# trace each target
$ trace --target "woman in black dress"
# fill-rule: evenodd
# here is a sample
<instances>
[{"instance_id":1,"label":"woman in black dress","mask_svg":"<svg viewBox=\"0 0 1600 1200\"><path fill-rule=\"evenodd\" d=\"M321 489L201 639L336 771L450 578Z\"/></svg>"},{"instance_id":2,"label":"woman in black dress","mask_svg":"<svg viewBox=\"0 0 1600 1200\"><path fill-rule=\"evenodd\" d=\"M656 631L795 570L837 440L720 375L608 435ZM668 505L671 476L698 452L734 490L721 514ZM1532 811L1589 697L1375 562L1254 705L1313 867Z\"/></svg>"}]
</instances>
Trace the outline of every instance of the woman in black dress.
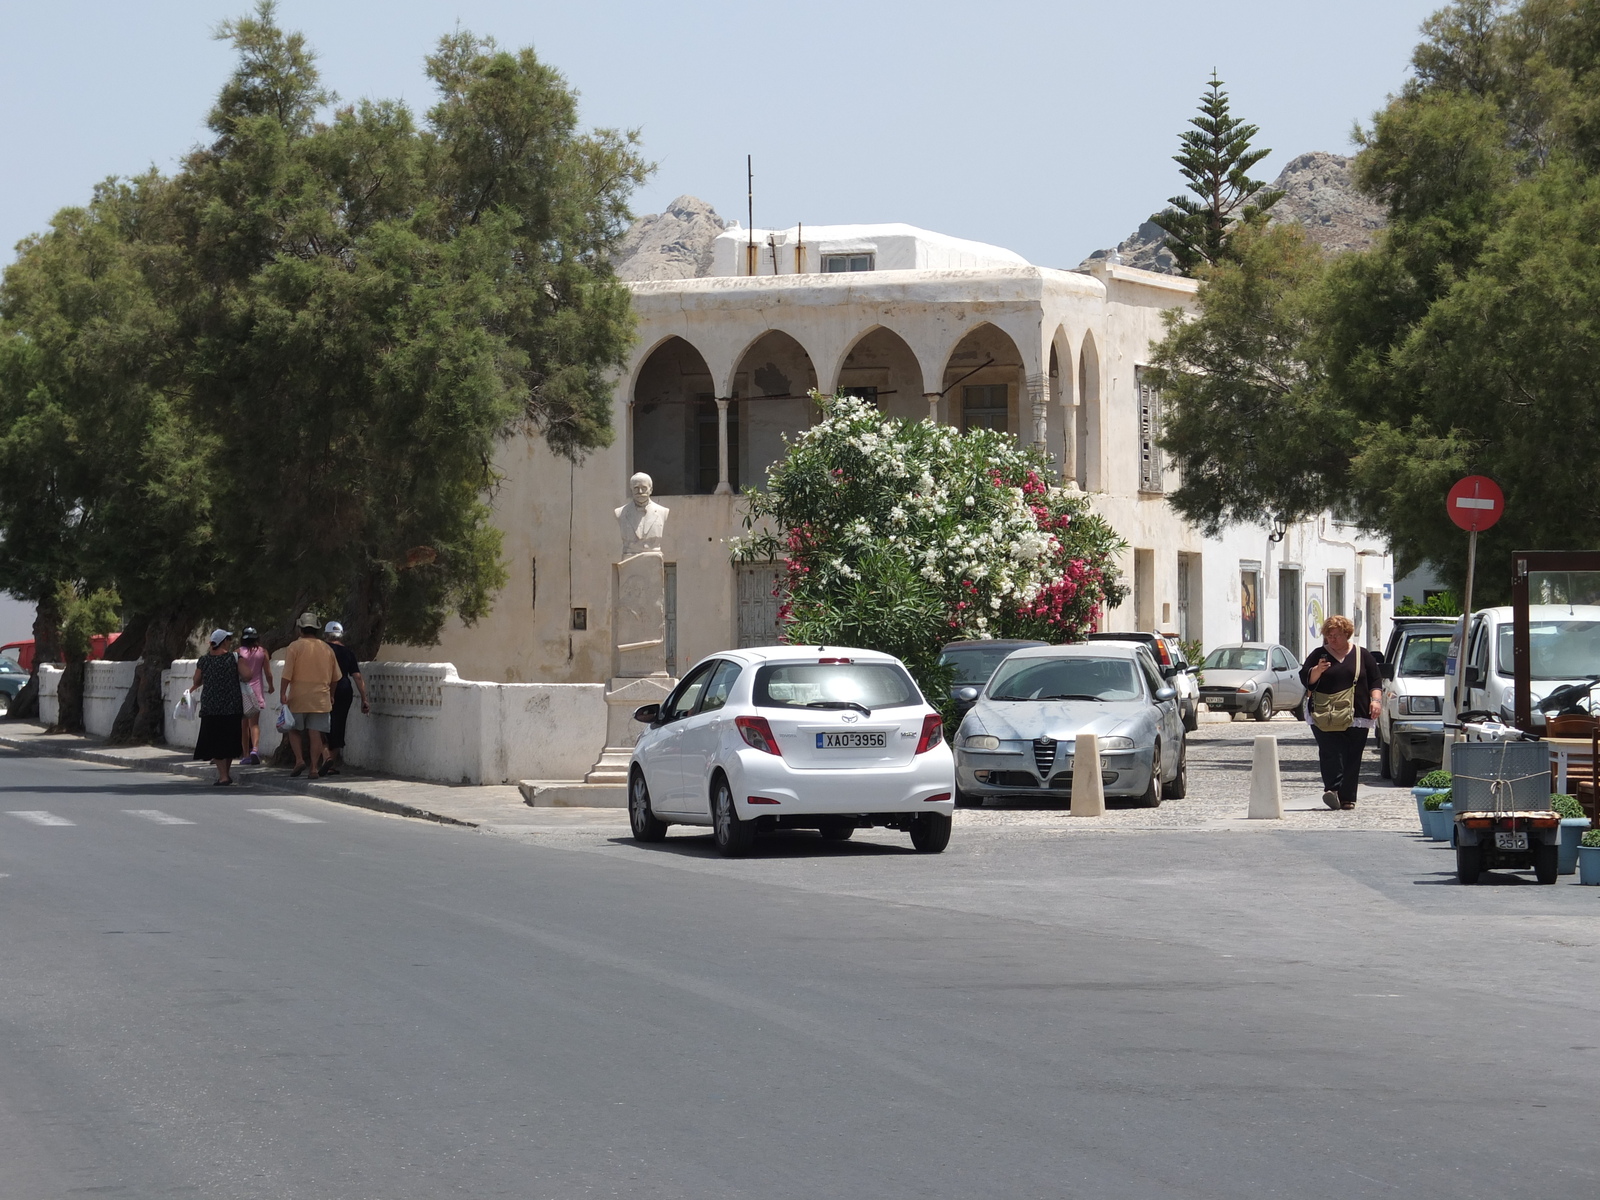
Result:
<instances>
[{"instance_id":1,"label":"woman in black dress","mask_svg":"<svg viewBox=\"0 0 1600 1200\"><path fill-rule=\"evenodd\" d=\"M344 629L339 621L328 621L325 627L325 636L334 652L342 677L335 686L330 729L327 741L330 756L321 773L338 775L342 764L342 751L345 745L348 719L354 697L353 688L360 688L361 710L364 714L370 711L367 689L356 655L342 641Z\"/></svg>"},{"instance_id":2,"label":"woman in black dress","mask_svg":"<svg viewBox=\"0 0 1600 1200\"><path fill-rule=\"evenodd\" d=\"M210 760L219 774L214 786L231 786L231 764L242 752L242 728L243 706L238 658L228 648L232 635L230 631L216 628L211 635L209 652L198 660L191 687L201 688L200 728L194 755L195 760Z\"/></svg>"}]
</instances>

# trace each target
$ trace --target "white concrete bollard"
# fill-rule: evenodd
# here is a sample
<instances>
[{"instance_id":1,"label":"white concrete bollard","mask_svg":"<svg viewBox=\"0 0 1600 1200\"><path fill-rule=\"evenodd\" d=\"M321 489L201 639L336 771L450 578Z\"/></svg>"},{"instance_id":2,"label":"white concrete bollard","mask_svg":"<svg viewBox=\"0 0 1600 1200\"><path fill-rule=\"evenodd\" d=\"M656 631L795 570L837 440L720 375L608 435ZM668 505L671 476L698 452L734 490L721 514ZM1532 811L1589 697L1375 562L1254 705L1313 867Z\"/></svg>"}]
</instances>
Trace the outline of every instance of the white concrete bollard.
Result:
<instances>
[{"instance_id":1,"label":"white concrete bollard","mask_svg":"<svg viewBox=\"0 0 1600 1200\"><path fill-rule=\"evenodd\" d=\"M1270 735L1259 735L1254 740L1248 819L1283 819L1282 787L1279 766L1277 737Z\"/></svg>"},{"instance_id":2,"label":"white concrete bollard","mask_svg":"<svg viewBox=\"0 0 1600 1200\"><path fill-rule=\"evenodd\" d=\"M1073 784L1072 782L1070 815L1077 817L1103 816L1106 812L1101 771L1098 738L1096 734L1079 734L1075 740Z\"/></svg>"}]
</instances>

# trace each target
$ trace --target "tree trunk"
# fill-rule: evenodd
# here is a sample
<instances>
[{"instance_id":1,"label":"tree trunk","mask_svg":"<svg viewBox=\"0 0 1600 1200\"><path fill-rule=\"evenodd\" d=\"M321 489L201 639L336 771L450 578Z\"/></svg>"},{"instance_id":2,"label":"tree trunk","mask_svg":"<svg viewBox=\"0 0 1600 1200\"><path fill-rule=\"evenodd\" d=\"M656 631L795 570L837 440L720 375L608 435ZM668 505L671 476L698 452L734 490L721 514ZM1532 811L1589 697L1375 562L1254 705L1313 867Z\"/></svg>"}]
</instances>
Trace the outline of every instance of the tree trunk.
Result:
<instances>
[{"instance_id":1,"label":"tree trunk","mask_svg":"<svg viewBox=\"0 0 1600 1200\"><path fill-rule=\"evenodd\" d=\"M59 628L60 612L53 590L37 598L36 615L33 627L33 638L35 645L32 676L11 707L11 716L18 719L37 719L39 715L39 667L43 664L55 664L59 658Z\"/></svg>"},{"instance_id":2,"label":"tree trunk","mask_svg":"<svg viewBox=\"0 0 1600 1200\"><path fill-rule=\"evenodd\" d=\"M143 639L143 650L133 682L113 725L110 744L164 744L165 699L162 690L162 677L183 650L197 617L187 611L167 610L147 617Z\"/></svg>"},{"instance_id":3,"label":"tree trunk","mask_svg":"<svg viewBox=\"0 0 1600 1200\"><path fill-rule=\"evenodd\" d=\"M348 603L349 619L345 632L344 640L360 662L372 661L380 649L386 617L386 608L381 579L377 572L368 572L357 579L351 590Z\"/></svg>"},{"instance_id":4,"label":"tree trunk","mask_svg":"<svg viewBox=\"0 0 1600 1200\"><path fill-rule=\"evenodd\" d=\"M134 662L142 657L150 620L148 616L141 614L136 614L128 620L125 628L117 640L107 647L104 657L106 661Z\"/></svg>"},{"instance_id":5,"label":"tree trunk","mask_svg":"<svg viewBox=\"0 0 1600 1200\"><path fill-rule=\"evenodd\" d=\"M58 732L81 733L85 730L83 696L87 661L78 659L66 662L58 687L58 719L53 729Z\"/></svg>"}]
</instances>

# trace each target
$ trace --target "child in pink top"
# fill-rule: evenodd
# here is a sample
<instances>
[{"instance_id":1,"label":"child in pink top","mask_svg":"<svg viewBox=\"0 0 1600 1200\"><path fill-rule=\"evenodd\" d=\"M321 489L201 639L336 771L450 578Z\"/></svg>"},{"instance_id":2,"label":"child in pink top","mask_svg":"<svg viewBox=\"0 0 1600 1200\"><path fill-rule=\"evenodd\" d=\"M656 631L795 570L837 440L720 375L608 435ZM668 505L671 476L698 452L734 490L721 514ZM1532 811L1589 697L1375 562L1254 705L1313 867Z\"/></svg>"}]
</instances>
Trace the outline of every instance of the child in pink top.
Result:
<instances>
[{"instance_id":1,"label":"child in pink top","mask_svg":"<svg viewBox=\"0 0 1600 1200\"><path fill-rule=\"evenodd\" d=\"M265 708L265 695L274 691L274 683L268 654L260 644L257 630L248 626L242 633L240 648L237 653L241 683L254 695L254 710L243 717L242 741L246 753L239 765L259 765L260 713Z\"/></svg>"}]
</instances>

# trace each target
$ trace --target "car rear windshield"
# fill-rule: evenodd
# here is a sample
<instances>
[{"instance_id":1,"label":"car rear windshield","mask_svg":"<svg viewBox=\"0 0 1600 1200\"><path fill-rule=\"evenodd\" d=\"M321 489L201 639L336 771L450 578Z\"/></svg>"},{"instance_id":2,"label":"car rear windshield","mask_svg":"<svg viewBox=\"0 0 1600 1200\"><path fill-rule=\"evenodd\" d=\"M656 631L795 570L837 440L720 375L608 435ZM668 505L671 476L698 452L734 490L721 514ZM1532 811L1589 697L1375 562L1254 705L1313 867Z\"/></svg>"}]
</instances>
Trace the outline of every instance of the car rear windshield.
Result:
<instances>
[{"instance_id":1,"label":"car rear windshield","mask_svg":"<svg viewBox=\"0 0 1600 1200\"><path fill-rule=\"evenodd\" d=\"M1203 667L1215 670L1254 671L1266 669L1267 663L1267 650L1259 648L1233 647L1223 647L1213 651L1204 659Z\"/></svg>"},{"instance_id":2,"label":"car rear windshield","mask_svg":"<svg viewBox=\"0 0 1600 1200\"><path fill-rule=\"evenodd\" d=\"M955 671L954 685L981 685L987 682L1001 662L1018 648L1014 645L949 648L943 651L940 658L941 664L952 666Z\"/></svg>"},{"instance_id":3,"label":"car rear windshield","mask_svg":"<svg viewBox=\"0 0 1600 1200\"><path fill-rule=\"evenodd\" d=\"M816 663L770 664L760 667L756 675L753 690L754 702L758 707L795 708L858 705L871 709L900 707L923 704L922 695L906 671L898 663L880 662Z\"/></svg>"},{"instance_id":4,"label":"car rear windshield","mask_svg":"<svg viewBox=\"0 0 1600 1200\"><path fill-rule=\"evenodd\" d=\"M1397 669L1399 674L1421 676L1444 676L1446 661L1452 637L1447 634L1412 635L1405 642Z\"/></svg>"},{"instance_id":5,"label":"car rear windshield","mask_svg":"<svg viewBox=\"0 0 1600 1200\"><path fill-rule=\"evenodd\" d=\"M989 684L987 696L995 701L1042 701L1068 699L1122 701L1139 699L1142 695L1135 663L1128 658L1086 657L1064 658L1025 658L1013 660L1003 665Z\"/></svg>"}]
</instances>

